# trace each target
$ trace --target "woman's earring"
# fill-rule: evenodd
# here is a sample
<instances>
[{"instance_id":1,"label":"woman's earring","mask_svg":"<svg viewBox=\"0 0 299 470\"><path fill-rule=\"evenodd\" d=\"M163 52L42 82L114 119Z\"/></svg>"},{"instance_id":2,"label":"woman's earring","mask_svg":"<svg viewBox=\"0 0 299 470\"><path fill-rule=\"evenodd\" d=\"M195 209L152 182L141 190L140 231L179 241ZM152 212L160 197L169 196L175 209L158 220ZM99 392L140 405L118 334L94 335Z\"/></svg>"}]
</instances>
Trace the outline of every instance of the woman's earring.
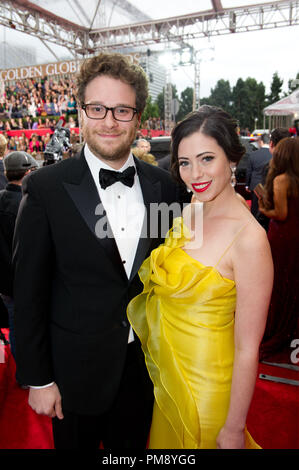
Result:
<instances>
[{"instance_id":1,"label":"woman's earring","mask_svg":"<svg viewBox=\"0 0 299 470\"><path fill-rule=\"evenodd\" d=\"M234 187L235 187L237 181L236 180L236 174L235 176L236 170L236 166L232 166L234 167L231 167L231 173L232 171L231 178L231 186Z\"/></svg>"}]
</instances>

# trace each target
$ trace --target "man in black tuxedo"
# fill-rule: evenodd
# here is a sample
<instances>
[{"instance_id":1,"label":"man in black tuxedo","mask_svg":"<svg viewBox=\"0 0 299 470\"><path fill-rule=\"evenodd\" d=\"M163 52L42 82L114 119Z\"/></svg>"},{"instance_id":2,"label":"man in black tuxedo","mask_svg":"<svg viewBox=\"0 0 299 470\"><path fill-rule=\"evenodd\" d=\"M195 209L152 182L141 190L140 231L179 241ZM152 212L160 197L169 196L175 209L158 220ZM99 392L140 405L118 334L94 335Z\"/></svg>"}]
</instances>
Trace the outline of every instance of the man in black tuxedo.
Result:
<instances>
[{"instance_id":1,"label":"man in black tuxedo","mask_svg":"<svg viewBox=\"0 0 299 470\"><path fill-rule=\"evenodd\" d=\"M134 158L130 152L147 98L147 81L144 72L120 54L101 54L86 61L81 68L77 81L77 100L85 145L80 154L56 164L45 167L27 177L23 184L24 195L18 216L14 241L14 281L17 381L30 385L29 404L38 413L52 417L55 448L82 449L97 449L102 440L105 448L145 448L151 419L153 394L149 379L145 371L143 355L127 319L126 308L129 300L140 292L141 284L137 273L141 264L151 251L163 241L165 233L155 234L153 239L145 235L145 226L153 228L149 222L150 208L162 202L168 205L180 199L180 191L167 172Z\"/></svg>"},{"instance_id":2,"label":"man in black tuxedo","mask_svg":"<svg viewBox=\"0 0 299 470\"><path fill-rule=\"evenodd\" d=\"M264 134L260 136L258 141L259 145L259 150L251 152L248 159L248 163L246 175L246 190L251 192L251 210L252 214L256 217L258 212L258 199L255 193L254 194L254 189L262 180L263 169L266 164L271 158L271 154L269 150L269 134Z\"/></svg>"}]
</instances>

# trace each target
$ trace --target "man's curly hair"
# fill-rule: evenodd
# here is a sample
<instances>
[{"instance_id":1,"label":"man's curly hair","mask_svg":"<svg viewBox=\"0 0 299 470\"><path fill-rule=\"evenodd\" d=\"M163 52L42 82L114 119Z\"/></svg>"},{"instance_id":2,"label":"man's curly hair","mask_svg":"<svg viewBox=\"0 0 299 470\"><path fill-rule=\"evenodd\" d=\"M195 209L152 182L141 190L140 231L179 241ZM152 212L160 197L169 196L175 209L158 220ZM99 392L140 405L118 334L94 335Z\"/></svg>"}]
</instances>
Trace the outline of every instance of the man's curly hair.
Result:
<instances>
[{"instance_id":1,"label":"man's curly hair","mask_svg":"<svg viewBox=\"0 0 299 470\"><path fill-rule=\"evenodd\" d=\"M85 90L87 85L95 78L102 75L112 77L110 78L118 79L131 86L136 91L136 105L137 111L142 113L146 105L148 94L148 82L147 77L143 69L139 66L132 63L128 57L119 53L100 53L100 54L84 61L76 78L76 83L77 87L76 94L76 98L79 105L85 104Z\"/></svg>"}]
</instances>

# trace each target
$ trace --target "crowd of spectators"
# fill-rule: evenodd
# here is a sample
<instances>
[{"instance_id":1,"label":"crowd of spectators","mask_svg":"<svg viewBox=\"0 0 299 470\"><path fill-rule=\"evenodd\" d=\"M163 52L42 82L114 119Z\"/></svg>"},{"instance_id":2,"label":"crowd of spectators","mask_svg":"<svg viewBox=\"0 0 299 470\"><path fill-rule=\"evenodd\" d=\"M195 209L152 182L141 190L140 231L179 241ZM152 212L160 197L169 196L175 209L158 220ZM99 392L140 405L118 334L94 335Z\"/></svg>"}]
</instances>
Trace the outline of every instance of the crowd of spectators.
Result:
<instances>
[{"instance_id":1,"label":"crowd of spectators","mask_svg":"<svg viewBox=\"0 0 299 470\"><path fill-rule=\"evenodd\" d=\"M74 80L63 78L55 80L51 78L46 77L40 81L32 79L18 81L13 85L6 86L0 100L0 129L7 138L9 150L23 150L34 155L43 152L51 137L51 133L57 124L57 119L62 119L64 127L73 128L78 127L76 100L74 94ZM42 129L49 129L50 131L40 135L40 133L32 133L29 138L23 132L19 135L11 135L10 131L19 130L39 130Z\"/></svg>"},{"instance_id":2,"label":"crowd of spectators","mask_svg":"<svg viewBox=\"0 0 299 470\"><path fill-rule=\"evenodd\" d=\"M28 116L32 118L52 116L59 116L63 114L77 114L76 103L74 92L74 80L62 78L55 81L53 78L44 77L41 81L30 79L18 81L13 85L6 86L0 104L0 115L5 118L16 120Z\"/></svg>"},{"instance_id":3,"label":"crowd of spectators","mask_svg":"<svg viewBox=\"0 0 299 470\"><path fill-rule=\"evenodd\" d=\"M159 117L150 117L150 118L145 120L142 125L143 129L145 129L149 131L152 130L165 130L165 124L164 120Z\"/></svg>"}]
</instances>

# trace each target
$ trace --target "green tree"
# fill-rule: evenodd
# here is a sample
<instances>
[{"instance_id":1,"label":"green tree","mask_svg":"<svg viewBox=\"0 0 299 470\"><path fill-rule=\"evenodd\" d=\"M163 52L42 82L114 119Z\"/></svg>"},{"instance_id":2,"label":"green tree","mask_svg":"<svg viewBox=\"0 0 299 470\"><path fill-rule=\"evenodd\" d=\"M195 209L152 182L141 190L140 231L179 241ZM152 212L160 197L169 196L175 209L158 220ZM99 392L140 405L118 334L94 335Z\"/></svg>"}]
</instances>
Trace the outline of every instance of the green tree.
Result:
<instances>
[{"instance_id":1,"label":"green tree","mask_svg":"<svg viewBox=\"0 0 299 470\"><path fill-rule=\"evenodd\" d=\"M206 105L210 105L210 97L204 97L200 99L200 106Z\"/></svg>"},{"instance_id":2,"label":"green tree","mask_svg":"<svg viewBox=\"0 0 299 470\"><path fill-rule=\"evenodd\" d=\"M154 103L152 103L152 98L149 96L147 100L146 106L142 115L141 120L142 123L151 117L158 117L159 115L159 108L156 102Z\"/></svg>"},{"instance_id":3,"label":"green tree","mask_svg":"<svg viewBox=\"0 0 299 470\"><path fill-rule=\"evenodd\" d=\"M267 104L269 105L276 102L277 101L281 98L281 96L283 81L284 80L280 79L277 72L276 71L273 75L271 84L270 89L270 93L267 98L268 98L268 102Z\"/></svg>"},{"instance_id":4,"label":"green tree","mask_svg":"<svg viewBox=\"0 0 299 470\"><path fill-rule=\"evenodd\" d=\"M223 109L228 112L231 112L232 97L232 93L231 88L229 81L223 80L225 79L220 79L216 84L215 88L211 88L211 93L207 103L205 103L205 104L209 104L213 106L221 107ZM202 101L201 104L204 104Z\"/></svg>"},{"instance_id":5,"label":"green tree","mask_svg":"<svg viewBox=\"0 0 299 470\"><path fill-rule=\"evenodd\" d=\"M180 101L180 107L178 112L176 116L176 120L177 122L183 120L186 115L192 111L193 105L193 88L189 87L186 88L186 89L181 92L180 98L179 103Z\"/></svg>"},{"instance_id":6,"label":"green tree","mask_svg":"<svg viewBox=\"0 0 299 470\"><path fill-rule=\"evenodd\" d=\"M255 126L262 127L263 123L263 110L267 104L267 98L265 94L265 86L262 82L258 83L254 78L249 77L245 80L239 78L232 89L229 82L222 79L217 82L215 88L211 90L210 96L201 99L199 104L203 105L206 104L220 107L231 114L234 118L238 120L241 129L248 128L253 130Z\"/></svg>"},{"instance_id":7,"label":"green tree","mask_svg":"<svg viewBox=\"0 0 299 470\"><path fill-rule=\"evenodd\" d=\"M253 78L249 77L244 81L243 79L239 78L232 90L232 102L231 113L238 121L241 129L246 128L253 129L256 127L262 127L263 121L263 110L266 105L265 85L261 82L259 83Z\"/></svg>"},{"instance_id":8,"label":"green tree","mask_svg":"<svg viewBox=\"0 0 299 470\"><path fill-rule=\"evenodd\" d=\"M256 126L258 128L263 128L263 110L266 105L265 85L261 82L259 83L253 78L247 78L245 82L247 93L249 99L248 108L246 114L246 120L247 124L246 127L253 128Z\"/></svg>"},{"instance_id":9,"label":"green tree","mask_svg":"<svg viewBox=\"0 0 299 470\"><path fill-rule=\"evenodd\" d=\"M163 91L160 93L158 95L155 102L157 104L159 112L159 117L160 115L161 119L164 119L164 88Z\"/></svg>"},{"instance_id":10,"label":"green tree","mask_svg":"<svg viewBox=\"0 0 299 470\"><path fill-rule=\"evenodd\" d=\"M239 78L236 83L232 90L232 114L239 122L239 127L244 128L249 127L249 124L247 124L247 116L246 114L248 99L245 82L242 78Z\"/></svg>"}]
</instances>

